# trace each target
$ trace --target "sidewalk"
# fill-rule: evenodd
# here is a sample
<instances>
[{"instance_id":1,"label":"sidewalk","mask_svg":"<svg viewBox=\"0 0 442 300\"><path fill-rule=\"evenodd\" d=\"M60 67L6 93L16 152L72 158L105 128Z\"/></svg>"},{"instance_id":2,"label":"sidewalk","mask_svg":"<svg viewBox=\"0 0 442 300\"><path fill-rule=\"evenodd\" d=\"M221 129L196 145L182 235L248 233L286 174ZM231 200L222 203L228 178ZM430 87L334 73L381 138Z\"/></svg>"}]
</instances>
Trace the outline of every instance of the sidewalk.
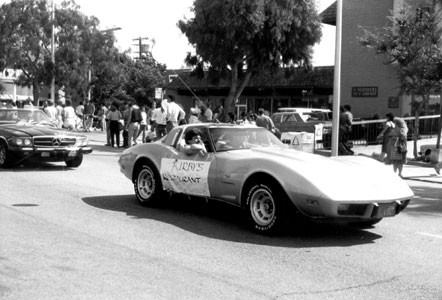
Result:
<instances>
[{"instance_id":1,"label":"sidewalk","mask_svg":"<svg viewBox=\"0 0 442 300\"><path fill-rule=\"evenodd\" d=\"M442 184L442 175L438 175L435 170L433 164L415 160L413 154L413 141L408 141L407 163L404 165L403 172L404 179L436 183ZM367 146L361 145L355 145L352 150L355 152L355 155L363 155L371 157L373 153L379 154L381 151L381 145L371 145ZM417 141L417 148L419 153L421 145L429 144L434 145L436 144L436 138L429 139L423 139Z\"/></svg>"}]
</instances>

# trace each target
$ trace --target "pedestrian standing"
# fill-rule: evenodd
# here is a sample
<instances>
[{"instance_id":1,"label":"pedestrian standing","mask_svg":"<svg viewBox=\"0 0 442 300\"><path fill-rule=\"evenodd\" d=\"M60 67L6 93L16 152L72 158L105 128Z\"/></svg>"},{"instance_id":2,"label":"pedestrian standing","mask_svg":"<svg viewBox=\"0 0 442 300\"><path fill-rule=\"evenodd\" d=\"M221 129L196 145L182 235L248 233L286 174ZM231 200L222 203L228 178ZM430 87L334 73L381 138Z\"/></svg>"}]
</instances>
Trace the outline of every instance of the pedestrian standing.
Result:
<instances>
[{"instance_id":1,"label":"pedestrian standing","mask_svg":"<svg viewBox=\"0 0 442 300\"><path fill-rule=\"evenodd\" d=\"M263 108L259 108L257 117L255 121L257 126L259 127L263 127L273 132L274 128L274 126L273 122L269 116L265 115L265 111Z\"/></svg>"},{"instance_id":2,"label":"pedestrian standing","mask_svg":"<svg viewBox=\"0 0 442 300\"><path fill-rule=\"evenodd\" d=\"M395 118L394 114L390 112L386 114L386 122L383 129L379 134L377 137L377 140L382 140L382 144L381 153L379 159L382 161L389 162L389 147L390 135L391 131L395 128L394 118Z\"/></svg>"},{"instance_id":3,"label":"pedestrian standing","mask_svg":"<svg viewBox=\"0 0 442 300\"><path fill-rule=\"evenodd\" d=\"M107 113L107 118L109 121L110 141L110 145L113 147L120 147L120 122L122 119L122 114L118 108L116 102L112 103L108 112Z\"/></svg>"},{"instance_id":4,"label":"pedestrian standing","mask_svg":"<svg viewBox=\"0 0 442 300\"><path fill-rule=\"evenodd\" d=\"M129 148L133 143L134 145L138 144L137 140L138 132L140 128L140 124L142 120L141 111L139 107L134 100L133 102L132 100L132 104L130 107L129 112L125 121L125 125L128 132L128 144Z\"/></svg>"},{"instance_id":5,"label":"pedestrian standing","mask_svg":"<svg viewBox=\"0 0 442 300\"><path fill-rule=\"evenodd\" d=\"M130 119L130 107L128 103L126 101L121 108L123 120L123 134L122 132L123 138L123 147L125 147L125 148L129 147L128 136L127 124L127 120Z\"/></svg>"},{"instance_id":6,"label":"pedestrian standing","mask_svg":"<svg viewBox=\"0 0 442 300\"><path fill-rule=\"evenodd\" d=\"M190 107L190 115L188 120L188 124L201 123L200 119L199 118L200 110L197 108L192 107L191 109Z\"/></svg>"},{"instance_id":7,"label":"pedestrian standing","mask_svg":"<svg viewBox=\"0 0 442 300\"><path fill-rule=\"evenodd\" d=\"M156 135L156 139L159 139L165 135L166 135L167 131L166 127L167 127L166 115L166 111L162 105L159 106L161 107L156 108L153 112L151 122L152 120L152 126L153 124L152 131L154 128Z\"/></svg>"},{"instance_id":8,"label":"pedestrian standing","mask_svg":"<svg viewBox=\"0 0 442 300\"><path fill-rule=\"evenodd\" d=\"M63 113L64 127L69 130L73 130L75 128L77 115L76 114L74 108L72 107L72 103L70 99L66 99L65 102L66 103L64 109L63 108Z\"/></svg>"},{"instance_id":9,"label":"pedestrian standing","mask_svg":"<svg viewBox=\"0 0 442 300\"><path fill-rule=\"evenodd\" d=\"M106 132L106 121L105 117L108 110L104 103L100 103L97 115L98 121L100 125L102 131Z\"/></svg>"},{"instance_id":10,"label":"pedestrian standing","mask_svg":"<svg viewBox=\"0 0 442 300\"><path fill-rule=\"evenodd\" d=\"M54 103L52 100L48 100L48 105L44 110L44 111L53 124L57 124L57 114L58 112L54 105Z\"/></svg>"},{"instance_id":11,"label":"pedestrian standing","mask_svg":"<svg viewBox=\"0 0 442 300\"><path fill-rule=\"evenodd\" d=\"M84 131L89 132L91 131L92 123L93 125L93 120L95 112L95 106L91 101L87 99L85 102L84 111L84 118L83 127Z\"/></svg>"},{"instance_id":12,"label":"pedestrian standing","mask_svg":"<svg viewBox=\"0 0 442 300\"><path fill-rule=\"evenodd\" d=\"M183 109L176 103L175 104L175 99L173 95L168 95L168 102L166 114L167 124L167 131L170 132L170 130L179 125L180 120L185 118L185 113Z\"/></svg>"},{"instance_id":13,"label":"pedestrian standing","mask_svg":"<svg viewBox=\"0 0 442 300\"><path fill-rule=\"evenodd\" d=\"M355 153L351 149L352 146L349 142L350 135L353 118L350 105L345 105L340 107L339 130L339 138L338 151L338 155L352 155Z\"/></svg>"},{"instance_id":14,"label":"pedestrian standing","mask_svg":"<svg viewBox=\"0 0 442 300\"><path fill-rule=\"evenodd\" d=\"M148 115L146 111L146 107L144 106L143 106L139 109L141 109L141 115L142 119L140 123L140 127L138 133L137 138L137 140L140 135L142 136L142 143L144 143L146 138L146 132L148 125Z\"/></svg>"},{"instance_id":15,"label":"pedestrian standing","mask_svg":"<svg viewBox=\"0 0 442 300\"><path fill-rule=\"evenodd\" d=\"M58 100L57 103L56 110L57 108L56 120L57 118L57 126L58 128L62 128L63 126L63 106L62 101Z\"/></svg>"},{"instance_id":16,"label":"pedestrian standing","mask_svg":"<svg viewBox=\"0 0 442 300\"><path fill-rule=\"evenodd\" d=\"M407 146L407 138L408 128L405 122L402 118L394 118L395 128L389 133L390 139L389 143L390 147L390 161L393 165L393 169L395 173L398 172L398 176L402 177L403 164L406 162Z\"/></svg>"}]
</instances>

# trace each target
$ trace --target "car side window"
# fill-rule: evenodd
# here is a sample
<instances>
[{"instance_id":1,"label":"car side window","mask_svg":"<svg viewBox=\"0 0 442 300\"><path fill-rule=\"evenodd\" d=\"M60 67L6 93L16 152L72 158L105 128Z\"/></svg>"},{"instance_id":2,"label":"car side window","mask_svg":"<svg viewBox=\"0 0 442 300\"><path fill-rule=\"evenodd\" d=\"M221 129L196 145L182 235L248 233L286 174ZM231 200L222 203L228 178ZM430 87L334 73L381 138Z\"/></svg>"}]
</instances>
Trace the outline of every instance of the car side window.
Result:
<instances>
[{"instance_id":1,"label":"car side window","mask_svg":"<svg viewBox=\"0 0 442 300\"><path fill-rule=\"evenodd\" d=\"M202 140L207 151L208 152L213 152L213 149L212 144L209 137L208 130L206 127L197 127L198 129L201 133L201 140ZM180 138L180 140L181 138L183 141L187 131L188 131L196 127L188 127L183 133ZM176 144L176 147L179 151L178 147L180 147L178 145L186 142L179 140L181 141Z\"/></svg>"}]
</instances>

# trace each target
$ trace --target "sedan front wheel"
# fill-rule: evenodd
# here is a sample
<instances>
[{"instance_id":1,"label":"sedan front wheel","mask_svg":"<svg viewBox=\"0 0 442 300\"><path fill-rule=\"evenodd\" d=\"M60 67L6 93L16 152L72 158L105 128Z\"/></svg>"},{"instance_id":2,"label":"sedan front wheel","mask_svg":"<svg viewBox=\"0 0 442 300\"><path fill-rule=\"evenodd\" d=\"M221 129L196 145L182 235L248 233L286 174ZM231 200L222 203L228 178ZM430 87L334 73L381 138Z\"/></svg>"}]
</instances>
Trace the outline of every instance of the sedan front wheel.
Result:
<instances>
[{"instance_id":1,"label":"sedan front wheel","mask_svg":"<svg viewBox=\"0 0 442 300\"><path fill-rule=\"evenodd\" d=\"M9 152L8 151L7 145L3 142L0 141L0 167L8 167L12 165L12 158Z\"/></svg>"}]
</instances>

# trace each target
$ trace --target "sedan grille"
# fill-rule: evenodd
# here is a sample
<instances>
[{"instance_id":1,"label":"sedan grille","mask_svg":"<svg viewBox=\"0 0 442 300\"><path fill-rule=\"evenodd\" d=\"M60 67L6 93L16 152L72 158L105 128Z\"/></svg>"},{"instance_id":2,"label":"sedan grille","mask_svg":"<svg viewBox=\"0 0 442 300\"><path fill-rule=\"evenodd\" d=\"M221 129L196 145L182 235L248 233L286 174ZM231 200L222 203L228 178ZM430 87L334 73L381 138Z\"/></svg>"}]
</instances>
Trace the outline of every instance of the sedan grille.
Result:
<instances>
[{"instance_id":1,"label":"sedan grille","mask_svg":"<svg viewBox=\"0 0 442 300\"><path fill-rule=\"evenodd\" d=\"M34 145L37 147L52 147L50 148L57 147L62 147L73 146L76 142L76 138L74 137L63 137L47 136L45 137L34 137Z\"/></svg>"}]
</instances>

